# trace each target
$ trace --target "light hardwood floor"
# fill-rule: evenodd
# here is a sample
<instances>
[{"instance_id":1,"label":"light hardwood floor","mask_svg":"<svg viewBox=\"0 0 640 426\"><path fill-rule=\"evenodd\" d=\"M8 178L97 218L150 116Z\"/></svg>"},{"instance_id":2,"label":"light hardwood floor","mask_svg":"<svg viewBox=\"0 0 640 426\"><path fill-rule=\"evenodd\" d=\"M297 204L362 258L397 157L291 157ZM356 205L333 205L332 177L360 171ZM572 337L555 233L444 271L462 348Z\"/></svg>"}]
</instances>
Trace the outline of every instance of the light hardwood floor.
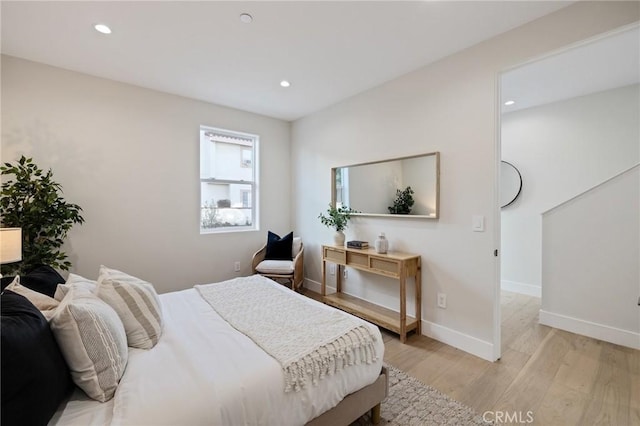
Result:
<instances>
[{"instance_id":1,"label":"light hardwood floor","mask_svg":"<svg viewBox=\"0 0 640 426\"><path fill-rule=\"evenodd\" d=\"M508 424L560 425L593 425L640 426L640 351L627 348L537 324L540 299L503 291L502 300L502 358L494 364L424 336L410 335L406 344L401 344L397 335L382 331L385 342L385 361L472 408L480 415L488 411L487 418L492 420L497 414L503 420L509 415L513 421ZM320 296L306 290L308 296L316 298Z\"/></svg>"}]
</instances>

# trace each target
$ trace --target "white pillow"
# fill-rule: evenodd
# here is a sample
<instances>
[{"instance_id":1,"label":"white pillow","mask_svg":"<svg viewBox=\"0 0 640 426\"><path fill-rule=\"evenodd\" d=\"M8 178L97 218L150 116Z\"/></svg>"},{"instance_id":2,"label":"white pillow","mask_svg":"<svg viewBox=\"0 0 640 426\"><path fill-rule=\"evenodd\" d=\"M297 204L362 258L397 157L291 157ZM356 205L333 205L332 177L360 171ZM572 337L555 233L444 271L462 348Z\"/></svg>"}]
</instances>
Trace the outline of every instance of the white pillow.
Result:
<instances>
[{"instance_id":1,"label":"white pillow","mask_svg":"<svg viewBox=\"0 0 640 426\"><path fill-rule=\"evenodd\" d=\"M6 289L23 296L29 300L36 308L42 312L46 319L50 319L59 304L57 300L39 292L30 289L20 284L20 277L16 276L12 282L6 287Z\"/></svg>"},{"instance_id":2,"label":"white pillow","mask_svg":"<svg viewBox=\"0 0 640 426\"><path fill-rule=\"evenodd\" d=\"M300 251L302 247L302 242L300 237L294 237L292 243L292 258L296 258L295 257Z\"/></svg>"},{"instance_id":3,"label":"white pillow","mask_svg":"<svg viewBox=\"0 0 640 426\"><path fill-rule=\"evenodd\" d=\"M68 278L65 284L58 284L56 291L54 295L54 299L61 301L67 293L71 287L73 287L81 291L95 293L97 285L97 282L72 273L70 273Z\"/></svg>"},{"instance_id":4,"label":"white pillow","mask_svg":"<svg viewBox=\"0 0 640 426\"><path fill-rule=\"evenodd\" d=\"M129 346L144 349L150 349L156 345L162 333L162 315L160 302L152 284L117 270L101 266L98 280L97 295L114 309L121 319L125 329Z\"/></svg>"},{"instance_id":5,"label":"white pillow","mask_svg":"<svg viewBox=\"0 0 640 426\"><path fill-rule=\"evenodd\" d=\"M90 397L101 402L108 401L113 397L128 360L128 350L125 330L116 312L108 305L93 294L71 287L68 293L58 307L50 323L50 327L69 367L73 381L79 387Z\"/></svg>"}]
</instances>

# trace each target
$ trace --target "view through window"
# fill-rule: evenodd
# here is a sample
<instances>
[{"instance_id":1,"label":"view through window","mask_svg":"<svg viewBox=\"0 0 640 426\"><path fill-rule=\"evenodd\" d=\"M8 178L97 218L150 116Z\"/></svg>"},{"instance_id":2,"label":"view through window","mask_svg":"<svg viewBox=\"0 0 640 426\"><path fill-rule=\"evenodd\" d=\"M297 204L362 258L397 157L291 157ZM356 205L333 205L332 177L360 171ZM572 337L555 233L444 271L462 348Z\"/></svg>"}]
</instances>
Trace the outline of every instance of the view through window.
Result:
<instances>
[{"instance_id":1,"label":"view through window","mask_svg":"<svg viewBox=\"0 0 640 426\"><path fill-rule=\"evenodd\" d=\"M258 136L205 126L200 126L200 185L201 189L200 214L200 225L201 233L254 229L258 229L257 222L257 154Z\"/></svg>"}]
</instances>

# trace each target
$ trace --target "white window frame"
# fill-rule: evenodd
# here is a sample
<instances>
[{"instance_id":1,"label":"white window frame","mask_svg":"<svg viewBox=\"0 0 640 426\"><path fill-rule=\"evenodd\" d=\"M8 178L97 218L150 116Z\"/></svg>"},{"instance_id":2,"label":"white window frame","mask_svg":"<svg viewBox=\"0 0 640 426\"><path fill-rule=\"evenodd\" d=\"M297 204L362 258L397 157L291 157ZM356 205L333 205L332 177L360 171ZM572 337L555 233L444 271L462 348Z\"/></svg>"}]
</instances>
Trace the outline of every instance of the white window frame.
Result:
<instances>
[{"instance_id":1,"label":"white window frame","mask_svg":"<svg viewBox=\"0 0 640 426\"><path fill-rule=\"evenodd\" d=\"M200 138L199 142L200 148L200 180L199 178L200 191L199 204L200 204L198 221L200 230L200 234L210 234L232 232L254 231L259 229L259 212L258 208L259 202L259 135L213 127L205 125L200 125ZM211 228L202 228L202 200L203 196L202 191L202 183L208 182L219 184L230 184L249 185L251 188L251 225L222 226ZM223 142L232 144L236 143L242 147L240 151L245 150L250 146L242 144L243 140L251 144L252 153L251 166L245 166L239 163L239 168L251 168L252 172L253 180L248 180L220 179L203 174L204 170L209 169L211 166L210 161L215 152L216 144L208 143L212 140L204 140L203 133L211 133L213 138L219 139L216 142Z\"/></svg>"}]
</instances>

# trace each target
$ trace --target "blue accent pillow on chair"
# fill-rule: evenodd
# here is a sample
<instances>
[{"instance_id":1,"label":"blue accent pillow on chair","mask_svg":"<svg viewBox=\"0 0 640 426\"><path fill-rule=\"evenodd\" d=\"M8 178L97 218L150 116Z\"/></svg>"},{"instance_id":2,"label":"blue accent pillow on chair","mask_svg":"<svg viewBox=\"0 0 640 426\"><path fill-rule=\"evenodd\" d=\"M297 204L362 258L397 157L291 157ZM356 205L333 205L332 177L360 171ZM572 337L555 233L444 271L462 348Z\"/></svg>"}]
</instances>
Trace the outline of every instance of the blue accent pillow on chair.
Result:
<instances>
[{"instance_id":1,"label":"blue accent pillow on chair","mask_svg":"<svg viewBox=\"0 0 640 426\"><path fill-rule=\"evenodd\" d=\"M268 230L268 236L266 249L265 260L292 260L292 254L293 232L291 232L283 237L282 238L276 234Z\"/></svg>"}]
</instances>

